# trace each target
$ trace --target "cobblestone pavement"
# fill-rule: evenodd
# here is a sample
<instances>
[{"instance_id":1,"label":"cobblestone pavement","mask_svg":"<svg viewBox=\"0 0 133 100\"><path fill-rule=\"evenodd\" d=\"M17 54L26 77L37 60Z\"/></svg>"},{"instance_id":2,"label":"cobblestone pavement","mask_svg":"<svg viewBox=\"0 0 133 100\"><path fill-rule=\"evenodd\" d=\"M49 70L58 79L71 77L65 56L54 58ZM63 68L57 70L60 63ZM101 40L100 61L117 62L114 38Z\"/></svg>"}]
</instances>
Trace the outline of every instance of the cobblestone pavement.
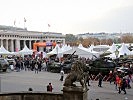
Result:
<instances>
[{"instance_id":1,"label":"cobblestone pavement","mask_svg":"<svg viewBox=\"0 0 133 100\"><path fill-rule=\"evenodd\" d=\"M63 84L64 83L59 80L60 79L60 75L59 73L41 72L37 73L39 74L35 74L34 71L23 71L19 72L12 72L0 74L1 85L1 89L0 87L1 92L14 92L23 91L27 91L29 87L33 88L34 91L45 91L46 93L46 87L49 82L51 82L53 86L53 92L62 92ZM95 99L99 98L99 100L133 100L133 88L129 89L126 89L127 93L126 96L124 93L118 94L118 91L115 90L115 85L112 83L110 86L109 82L103 82L102 86L104 86L101 88L97 86L97 81L92 81L90 82L91 86L89 87L88 96L88 100L97 100ZM132 88L133 87L133 83L131 83ZM67 76L66 74L65 77Z\"/></svg>"}]
</instances>

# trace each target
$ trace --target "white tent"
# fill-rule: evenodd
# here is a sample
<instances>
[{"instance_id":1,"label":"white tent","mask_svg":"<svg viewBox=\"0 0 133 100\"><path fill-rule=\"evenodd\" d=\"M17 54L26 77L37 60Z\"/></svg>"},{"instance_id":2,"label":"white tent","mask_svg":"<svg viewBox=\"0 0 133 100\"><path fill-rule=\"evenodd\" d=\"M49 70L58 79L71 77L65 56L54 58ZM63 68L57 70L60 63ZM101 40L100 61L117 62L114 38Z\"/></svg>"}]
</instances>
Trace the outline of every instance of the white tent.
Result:
<instances>
[{"instance_id":1,"label":"white tent","mask_svg":"<svg viewBox=\"0 0 133 100\"><path fill-rule=\"evenodd\" d=\"M92 44L89 48L88 46L88 51L94 54L101 54L98 52L93 50L93 48L94 48L96 47Z\"/></svg>"},{"instance_id":2,"label":"white tent","mask_svg":"<svg viewBox=\"0 0 133 100\"><path fill-rule=\"evenodd\" d=\"M111 47L106 51L108 51L112 53L114 53L117 49L116 45L113 43Z\"/></svg>"},{"instance_id":3,"label":"white tent","mask_svg":"<svg viewBox=\"0 0 133 100\"><path fill-rule=\"evenodd\" d=\"M91 53L93 51L94 45L93 44L89 47L88 48L88 49Z\"/></svg>"},{"instance_id":4,"label":"white tent","mask_svg":"<svg viewBox=\"0 0 133 100\"><path fill-rule=\"evenodd\" d=\"M21 51L17 52L22 55L30 55L28 54L32 55L33 54L33 50L31 50L25 45L23 49Z\"/></svg>"},{"instance_id":5,"label":"white tent","mask_svg":"<svg viewBox=\"0 0 133 100\"><path fill-rule=\"evenodd\" d=\"M61 54L62 52L61 47L60 49L59 45L56 45L54 49L48 53L46 54L50 55L57 54Z\"/></svg>"},{"instance_id":6,"label":"white tent","mask_svg":"<svg viewBox=\"0 0 133 100\"><path fill-rule=\"evenodd\" d=\"M90 49L83 47L82 44L79 44L78 48L86 51L90 53L97 58L99 57L100 53L93 50L94 45L91 46Z\"/></svg>"},{"instance_id":7,"label":"white tent","mask_svg":"<svg viewBox=\"0 0 133 100\"><path fill-rule=\"evenodd\" d=\"M71 48L69 44L67 47L66 43L65 45L63 45L61 49L62 53L71 49L72 49L72 46Z\"/></svg>"},{"instance_id":8,"label":"white tent","mask_svg":"<svg viewBox=\"0 0 133 100\"><path fill-rule=\"evenodd\" d=\"M70 54L74 53L74 51L76 56L77 54L79 57L83 57L91 59L93 58L93 54L82 49L77 47L73 47L73 48L63 53L64 54ZM76 51L77 52L75 52L75 51Z\"/></svg>"},{"instance_id":9,"label":"white tent","mask_svg":"<svg viewBox=\"0 0 133 100\"><path fill-rule=\"evenodd\" d=\"M131 55L131 52L125 44L123 43L121 47L118 49L119 53L118 57L120 57L120 55L126 55L124 54L129 55Z\"/></svg>"},{"instance_id":10,"label":"white tent","mask_svg":"<svg viewBox=\"0 0 133 100\"><path fill-rule=\"evenodd\" d=\"M1 45L0 50L0 55L12 55L12 53L7 50L2 46L4 45Z\"/></svg>"},{"instance_id":11,"label":"white tent","mask_svg":"<svg viewBox=\"0 0 133 100\"><path fill-rule=\"evenodd\" d=\"M82 46L84 45L80 44L79 44L78 48L84 50L88 52L88 49Z\"/></svg>"}]
</instances>

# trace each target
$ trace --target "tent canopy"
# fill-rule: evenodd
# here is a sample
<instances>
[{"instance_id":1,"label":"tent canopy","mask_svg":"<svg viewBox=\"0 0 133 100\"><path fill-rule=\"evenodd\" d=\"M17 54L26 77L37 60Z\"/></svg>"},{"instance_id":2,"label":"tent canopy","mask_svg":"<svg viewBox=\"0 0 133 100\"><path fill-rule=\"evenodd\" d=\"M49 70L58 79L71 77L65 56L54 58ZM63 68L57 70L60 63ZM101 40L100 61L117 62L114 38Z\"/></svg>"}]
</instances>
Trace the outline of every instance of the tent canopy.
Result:
<instances>
[{"instance_id":1,"label":"tent canopy","mask_svg":"<svg viewBox=\"0 0 133 100\"><path fill-rule=\"evenodd\" d=\"M17 53L20 53L18 54L26 55L31 54L32 55L33 54L33 50L31 50L25 45L23 49Z\"/></svg>"},{"instance_id":2,"label":"tent canopy","mask_svg":"<svg viewBox=\"0 0 133 100\"><path fill-rule=\"evenodd\" d=\"M7 50L2 46L4 45L1 45L0 50L0 54L3 55L12 55L12 53Z\"/></svg>"},{"instance_id":3,"label":"tent canopy","mask_svg":"<svg viewBox=\"0 0 133 100\"><path fill-rule=\"evenodd\" d=\"M71 49L63 53L63 54L73 54L75 52L75 55L78 55L79 57L85 57L85 58L89 58L92 59L93 58L93 54L82 49L77 47L74 47ZM75 51L76 51L76 52Z\"/></svg>"},{"instance_id":4,"label":"tent canopy","mask_svg":"<svg viewBox=\"0 0 133 100\"><path fill-rule=\"evenodd\" d=\"M112 53L114 53L117 49L116 45L113 43L111 47L106 51L108 51Z\"/></svg>"},{"instance_id":5,"label":"tent canopy","mask_svg":"<svg viewBox=\"0 0 133 100\"><path fill-rule=\"evenodd\" d=\"M119 53L119 55L117 56L123 55L127 54L125 55L131 55L131 52L125 44L123 43L121 47L118 49Z\"/></svg>"},{"instance_id":6,"label":"tent canopy","mask_svg":"<svg viewBox=\"0 0 133 100\"><path fill-rule=\"evenodd\" d=\"M61 47L60 49L59 45L56 45L54 49L48 53L46 54L50 55L57 54L61 54L62 52Z\"/></svg>"}]
</instances>

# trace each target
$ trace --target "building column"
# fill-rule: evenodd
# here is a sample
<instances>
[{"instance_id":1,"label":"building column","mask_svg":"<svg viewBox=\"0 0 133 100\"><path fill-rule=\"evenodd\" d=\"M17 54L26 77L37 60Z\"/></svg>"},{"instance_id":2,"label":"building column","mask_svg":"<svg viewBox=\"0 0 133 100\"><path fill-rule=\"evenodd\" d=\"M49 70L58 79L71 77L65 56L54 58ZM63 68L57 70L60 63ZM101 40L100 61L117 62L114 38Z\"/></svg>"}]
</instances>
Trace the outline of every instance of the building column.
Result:
<instances>
[{"instance_id":1,"label":"building column","mask_svg":"<svg viewBox=\"0 0 133 100\"><path fill-rule=\"evenodd\" d=\"M33 49L31 47L31 40L29 40L29 49Z\"/></svg>"},{"instance_id":2,"label":"building column","mask_svg":"<svg viewBox=\"0 0 133 100\"><path fill-rule=\"evenodd\" d=\"M11 42L11 52L14 52L14 44L12 39Z\"/></svg>"},{"instance_id":3,"label":"building column","mask_svg":"<svg viewBox=\"0 0 133 100\"><path fill-rule=\"evenodd\" d=\"M63 39L63 44L65 44L65 39Z\"/></svg>"},{"instance_id":4,"label":"building column","mask_svg":"<svg viewBox=\"0 0 133 100\"><path fill-rule=\"evenodd\" d=\"M6 50L8 50L8 39L6 39Z\"/></svg>"},{"instance_id":5,"label":"building column","mask_svg":"<svg viewBox=\"0 0 133 100\"><path fill-rule=\"evenodd\" d=\"M1 44L3 47L3 39L1 39Z\"/></svg>"},{"instance_id":6,"label":"building column","mask_svg":"<svg viewBox=\"0 0 133 100\"><path fill-rule=\"evenodd\" d=\"M15 43L16 41L15 46L16 44L15 48L16 47L15 49L17 50L14 50L18 52L20 49L20 40L16 40Z\"/></svg>"},{"instance_id":7,"label":"building column","mask_svg":"<svg viewBox=\"0 0 133 100\"><path fill-rule=\"evenodd\" d=\"M23 40L23 44L25 47L26 43L26 40Z\"/></svg>"}]
</instances>

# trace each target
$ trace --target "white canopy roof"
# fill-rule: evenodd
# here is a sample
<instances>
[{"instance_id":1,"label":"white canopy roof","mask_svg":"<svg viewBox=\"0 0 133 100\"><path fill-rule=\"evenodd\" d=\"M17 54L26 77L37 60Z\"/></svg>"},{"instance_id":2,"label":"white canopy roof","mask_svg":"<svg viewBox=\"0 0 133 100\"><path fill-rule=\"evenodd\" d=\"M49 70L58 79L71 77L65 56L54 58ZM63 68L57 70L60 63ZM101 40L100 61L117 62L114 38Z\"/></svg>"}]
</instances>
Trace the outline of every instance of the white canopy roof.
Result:
<instances>
[{"instance_id":1,"label":"white canopy roof","mask_svg":"<svg viewBox=\"0 0 133 100\"><path fill-rule=\"evenodd\" d=\"M75 52L73 51L76 51L75 54L76 55L80 56L78 57L83 57L92 59L93 58L93 54L82 49L77 47L73 47L73 48L63 53L64 54L71 54Z\"/></svg>"},{"instance_id":2,"label":"white canopy roof","mask_svg":"<svg viewBox=\"0 0 133 100\"><path fill-rule=\"evenodd\" d=\"M118 49L119 53L119 55L117 56L123 55L127 54L125 55L131 55L131 52L125 44L123 43L121 47Z\"/></svg>"},{"instance_id":3,"label":"white canopy roof","mask_svg":"<svg viewBox=\"0 0 133 100\"><path fill-rule=\"evenodd\" d=\"M57 54L61 54L62 52L62 51L58 44L57 44L53 50L46 54L50 55Z\"/></svg>"},{"instance_id":4,"label":"white canopy roof","mask_svg":"<svg viewBox=\"0 0 133 100\"><path fill-rule=\"evenodd\" d=\"M79 44L78 48L88 52L92 54L93 56L98 57L99 57L100 53L93 50L94 45L91 46L90 49L83 47L83 45L81 44Z\"/></svg>"},{"instance_id":5,"label":"white canopy roof","mask_svg":"<svg viewBox=\"0 0 133 100\"><path fill-rule=\"evenodd\" d=\"M72 49L72 46L71 48L69 44L67 47L66 43L65 45L63 45L61 49L62 53L71 49Z\"/></svg>"},{"instance_id":6,"label":"white canopy roof","mask_svg":"<svg viewBox=\"0 0 133 100\"><path fill-rule=\"evenodd\" d=\"M113 43L111 47L106 51L108 51L112 53L114 53L117 49L116 45Z\"/></svg>"},{"instance_id":7,"label":"white canopy roof","mask_svg":"<svg viewBox=\"0 0 133 100\"><path fill-rule=\"evenodd\" d=\"M4 45L1 45L0 50L0 54L2 55L3 54L8 55L12 55L12 53L7 50L2 46Z\"/></svg>"},{"instance_id":8,"label":"white canopy roof","mask_svg":"<svg viewBox=\"0 0 133 100\"><path fill-rule=\"evenodd\" d=\"M98 52L93 50L93 48L94 48L96 47L92 44L89 48L88 46L88 51L94 54L101 54Z\"/></svg>"},{"instance_id":9,"label":"white canopy roof","mask_svg":"<svg viewBox=\"0 0 133 100\"><path fill-rule=\"evenodd\" d=\"M78 48L86 51L89 52L87 48L83 47L83 45L81 44L79 44Z\"/></svg>"},{"instance_id":10,"label":"white canopy roof","mask_svg":"<svg viewBox=\"0 0 133 100\"><path fill-rule=\"evenodd\" d=\"M63 50L59 47L58 43L53 50L46 54L49 55L57 54L58 57L62 57L63 56L62 51Z\"/></svg>"},{"instance_id":11,"label":"white canopy roof","mask_svg":"<svg viewBox=\"0 0 133 100\"><path fill-rule=\"evenodd\" d=\"M32 55L33 54L33 50L31 50L25 45L23 49L17 53L20 53L18 54L26 55L31 54Z\"/></svg>"}]
</instances>

